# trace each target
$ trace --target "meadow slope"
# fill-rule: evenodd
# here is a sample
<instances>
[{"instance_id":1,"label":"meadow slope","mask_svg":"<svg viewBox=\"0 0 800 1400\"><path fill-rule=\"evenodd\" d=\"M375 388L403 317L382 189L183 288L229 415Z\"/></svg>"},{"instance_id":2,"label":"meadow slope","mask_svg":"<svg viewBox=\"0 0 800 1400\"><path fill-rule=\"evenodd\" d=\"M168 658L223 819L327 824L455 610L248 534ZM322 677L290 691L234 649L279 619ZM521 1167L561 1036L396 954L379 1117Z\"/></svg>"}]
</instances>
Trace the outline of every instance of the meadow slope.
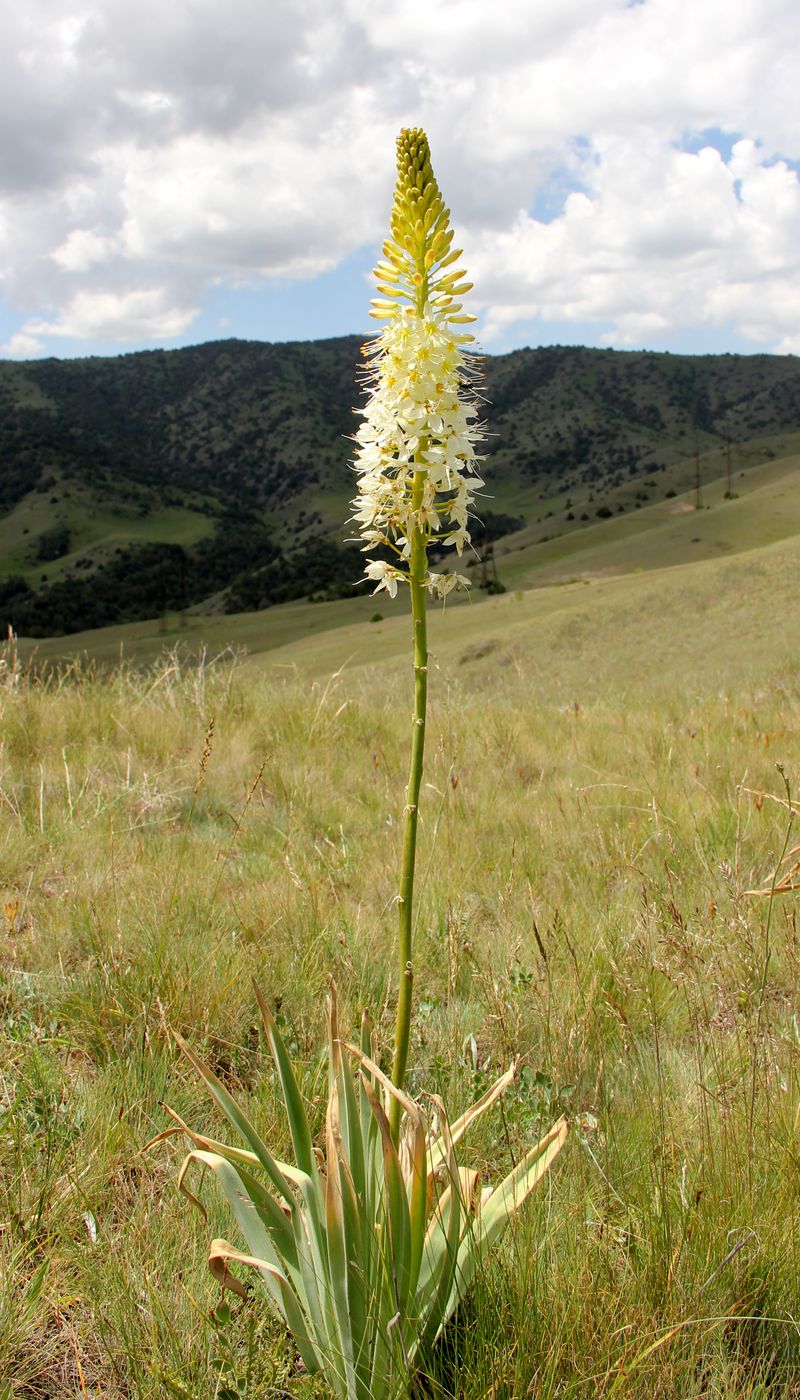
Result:
<instances>
[{"instance_id":1,"label":"meadow slope","mask_svg":"<svg viewBox=\"0 0 800 1400\"><path fill-rule=\"evenodd\" d=\"M699 673L727 677L791 659L793 643L788 618L800 544L800 456L790 455L751 465L739 475L735 500L726 498L726 478L715 478L705 489L701 510L696 509L694 492L684 492L616 519L605 519L539 544L514 535L498 550L500 575L509 584L507 592L489 598L477 587L467 597L452 594L445 609L430 610L432 649L477 676L513 662L513 655L541 654L547 663L536 668L534 684L545 698L562 700L634 687L642 677L667 689ZM179 647L183 654L217 655L229 647L247 653L263 667L296 667L313 676L408 656L407 600L382 594L323 603L297 602L256 612L226 615L189 612L60 638L22 642L21 653L28 663L46 664L81 656L103 664L152 662L165 648Z\"/></svg>"},{"instance_id":2,"label":"meadow slope","mask_svg":"<svg viewBox=\"0 0 800 1400\"><path fill-rule=\"evenodd\" d=\"M341 540L353 486L350 467L360 341L346 337L328 341L272 345L237 341L103 358L0 364L0 628L44 637L141 619L166 610L197 608L207 612L262 608L295 599L349 597L358 561ZM770 355L693 357L555 346L483 359L491 423L485 446L488 494L483 503L484 535L513 549L586 532L602 518L627 516L689 490L699 474L704 490L723 477L737 494L750 467L800 450L800 370L796 357ZM324 540L324 568L315 567Z\"/></svg>"},{"instance_id":3,"label":"meadow slope","mask_svg":"<svg viewBox=\"0 0 800 1400\"><path fill-rule=\"evenodd\" d=\"M503 1171L562 1108L572 1117L571 1144L433 1356L429 1393L444 1396L788 1400L799 1393L800 1329L798 944L795 893L761 896L797 839L793 800L800 766L800 668L791 628L800 546L797 536L689 564L621 574L589 567L577 581L528 589L432 614L431 718L423 797L412 1088L440 1092L457 1111L517 1054L526 1064L503 1112L469 1144L470 1159L490 1176ZM169 1034L178 1028L240 1095L279 1154L288 1146L250 989L253 975L265 989L299 1065L304 1093L321 1130L323 1003L328 975L337 977L345 1025L372 1006L383 1048L390 1043L394 1001L393 900L410 704L407 618L371 599L191 623L219 657L191 663L155 625L94 638L94 657L37 670L7 647L0 683L0 880L6 915L0 927L0 1397L103 1397L112 1400L218 1396L222 1373L248 1396L317 1395L257 1294L236 1307L229 1326L214 1323L218 1294L205 1266L207 1240L233 1230L209 1183L201 1189L207 1221L174 1188L182 1151L175 1141L141 1152L169 1122L163 1103L215 1136L224 1130ZM145 668L113 665L123 641ZM235 640L256 643L249 658L224 651ZM324 626L324 608L339 609L338 626Z\"/></svg>"}]
</instances>

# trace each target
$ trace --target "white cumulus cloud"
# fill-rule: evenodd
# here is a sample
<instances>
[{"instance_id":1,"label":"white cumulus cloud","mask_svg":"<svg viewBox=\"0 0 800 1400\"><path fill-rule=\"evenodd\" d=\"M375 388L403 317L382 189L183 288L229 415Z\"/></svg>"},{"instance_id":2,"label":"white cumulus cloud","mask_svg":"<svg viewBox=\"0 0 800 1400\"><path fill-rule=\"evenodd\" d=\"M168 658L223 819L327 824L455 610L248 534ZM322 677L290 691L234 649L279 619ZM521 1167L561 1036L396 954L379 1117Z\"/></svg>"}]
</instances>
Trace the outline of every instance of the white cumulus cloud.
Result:
<instances>
[{"instance_id":1,"label":"white cumulus cloud","mask_svg":"<svg viewBox=\"0 0 800 1400\"><path fill-rule=\"evenodd\" d=\"M800 48L800 9L794 0L658 0L563 0L557 5L531 0L332 0L172 0L30 0L3 9L0 30L0 298L17 325L3 352L25 356L65 340L134 343L186 336L211 290L314 278L382 236L391 192L394 136L401 125L426 125L440 181L470 256L488 342L512 343L527 321L588 324L609 344L664 343L683 330L716 328L770 349L797 348L800 119L794 60Z\"/></svg>"},{"instance_id":2,"label":"white cumulus cloud","mask_svg":"<svg viewBox=\"0 0 800 1400\"><path fill-rule=\"evenodd\" d=\"M736 142L729 163L711 146L692 153L668 146L653 135L632 148L624 138L598 139L584 174L585 190L568 195L561 213L547 223L521 211L508 231L479 232L471 239L470 265L485 310L484 338L491 343L511 324L536 317L544 320L611 323L607 344L657 344L672 329L730 325L760 344L788 335L800 292L797 232L800 228L800 181L784 162L766 165L751 141ZM748 306L761 309L758 317L750 313Z\"/></svg>"},{"instance_id":3,"label":"white cumulus cloud","mask_svg":"<svg viewBox=\"0 0 800 1400\"><path fill-rule=\"evenodd\" d=\"M55 336L76 339L116 339L123 342L149 336L165 340L178 335L190 325L196 309L176 305L174 295L167 288L151 288L118 293L102 291L80 291L64 305L57 318L51 320L33 318L26 322L22 333L34 338Z\"/></svg>"}]
</instances>

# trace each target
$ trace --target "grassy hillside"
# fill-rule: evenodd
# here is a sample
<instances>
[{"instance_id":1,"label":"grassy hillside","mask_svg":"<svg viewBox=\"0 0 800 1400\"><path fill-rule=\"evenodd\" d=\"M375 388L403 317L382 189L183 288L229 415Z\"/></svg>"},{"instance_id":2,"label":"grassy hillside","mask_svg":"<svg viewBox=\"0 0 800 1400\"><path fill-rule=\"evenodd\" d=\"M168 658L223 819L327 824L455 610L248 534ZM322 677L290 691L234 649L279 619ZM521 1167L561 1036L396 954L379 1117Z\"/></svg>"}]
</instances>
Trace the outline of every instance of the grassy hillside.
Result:
<instances>
[{"instance_id":1,"label":"grassy hillside","mask_svg":"<svg viewBox=\"0 0 800 1400\"><path fill-rule=\"evenodd\" d=\"M786 623L786 599L791 598L800 539L800 458L792 456L750 467L737 474L735 499L728 499L726 477L706 485L698 512L693 491L654 502L630 513L575 527L545 542L530 542L530 530L511 535L498 546L498 568L508 592L489 599L476 587L468 599L449 598L445 614L433 608L429 620L435 645L441 635L453 649L485 646L502 651L505 637L531 635L530 647L538 646L545 628L549 647L561 628L570 629L575 612L589 617L582 647L597 637L618 636L630 645L630 675L660 664L658 649L649 645L660 614L668 610L675 646L684 635L687 664L712 666L721 646L729 664L736 660L743 627L754 652L768 661L788 655L794 642ZM265 665L309 667L316 676L347 666L405 656L408 626L405 597L393 601L383 594L316 603L297 602L263 611L228 615L181 615L22 644L22 655L44 661L84 654L107 665L123 658L148 663L167 646L216 655L231 647L262 657ZM596 674L606 676L606 641ZM624 620L617 629L605 621L619 614ZM736 609L743 603L748 610L743 621ZM693 607L683 603L684 595L696 598Z\"/></svg>"},{"instance_id":2,"label":"grassy hillside","mask_svg":"<svg viewBox=\"0 0 800 1400\"><path fill-rule=\"evenodd\" d=\"M550 703L596 700L606 695L619 700L643 685L667 693L679 677L690 693L694 683L713 689L717 674L733 683L740 674L750 678L760 667L789 666L797 651L787 617L800 559L800 540L796 539L728 559L630 575L603 576L523 591L430 613L429 624L433 654L487 686L498 672L543 652L548 663L535 671L536 692ZM368 599L346 603L287 606L259 614L195 619L185 626L162 630L158 624L136 624L66 639L55 639L19 648L24 661L49 662L81 656L109 667L122 659L144 665L176 645L184 659L203 651L208 659L224 655L229 647L249 653L251 665L274 674L300 673L323 679L344 668L345 673L390 663L399 667L392 684L399 685L407 666L409 620L399 602L384 606L381 622L370 622L374 612Z\"/></svg>"},{"instance_id":3,"label":"grassy hillside","mask_svg":"<svg viewBox=\"0 0 800 1400\"><path fill-rule=\"evenodd\" d=\"M191 496L184 506L163 506L156 511L141 509L128 499L95 493L82 483L52 487L50 494L29 493L0 519L0 551L7 574L20 574L32 581L51 582L85 566L96 568L120 545L140 542L171 543L189 548L212 532L212 521L199 505L193 508Z\"/></svg>"},{"instance_id":4,"label":"grassy hillside","mask_svg":"<svg viewBox=\"0 0 800 1400\"><path fill-rule=\"evenodd\" d=\"M0 364L0 618L22 632L44 636L191 607L233 612L311 596L334 598L348 594L357 564L353 550L342 545L352 480L348 466L359 342L348 339L272 346L236 341L105 359ZM487 394L491 402L483 534L515 546L589 528L598 518L635 513L657 500L691 489L698 469L704 485L730 476L736 492L741 472L771 456L786 457L800 448L800 366L794 357L689 357L554 348L486 359ZM321 537L326 537L324 567L313 568Z\"/></svg>"},{"instance_id":5,"label":"grassy hillside","mask_svg":"<svg viewBox=\"0 0 800 1400\"><path fill-rule=\"evenodd\" d=\"M509 584L547 582L577 573L620 572L682 564L697 559L733 554L800 534L800 453L761 463L735 473L733 499L728 496L727 478L704 479L698 508L696 491L675 492L669 487L669 494L632 512L599 520L590 518L577 528L566 523L561 534L556 520L539 540L531 540L532 531L522 532L497 545L497 556L502 578ZM678 481L683 473L682 463L673 475Z\"/></svg>"},{"instance_id":6,"label":"grassy hillside","mask_svg":"<svg viewBox=\"0 0 800 1400\"><path fill-rule=\"evenodd\" d=\"M519 1055L525 1061L501 1115L472 1135L467 1158L489 1180L504 1174L561 1111L571 1118L570 1144L431 1356L425 1393L440 1400L797 1400L800 1369L798 952L794 890L767 896L797 858L800 674L792 611L800 568L800 366L793 359L627 355L554 348L488 362L493 427L484 508L503 594L480 591L488 560L473 562L474 590L430 611L430 716L422 797L411 1091L441 1094L455 1115ZM235 1232L210 1182L196 1180L205 1218L175 1188L183 1150L173 1139L142 1151L170 1123L165 1104L212 1138L226 1131L170 1033L178 1029L235 1093L279 1156L289 1147L251 989L257 977L288 1041L319 1141L324 1132L323 998L332 973L348 1031L369 1005L385 1059L395 1017L394 909L411 699L408 600L355 593L360 554L342 552L354 341L303 347L223 345L109 361L0 366L0 604L69 634L0 645L0 1400L221 1400L225 1394L322 1400L256 1289L225 1318L206 1264L208 1240ZM80 619L114 623L75 632Z\"/></svg>"},{"instance_id":7,"label":"grassy hillside","mask_svg":"<svg viewBox=\"0 0 800 1400\"><path fill-rule=\"evenodd\" d=\"M431 716L423 797L412 1090L440 1092L456 1113L519 1053L527 1063L500 1116L470 1139L467 1159L494 1180L562 1109L571 1115L571 1139L543 1190L483 1276L432 1359L431 1394L465 1400L533 1395L542 1400L792 1399L800 1366L797 1134L800 1082L795 1009L799 972L793 897L755 898L797 836L777 760L795 792L800 761L800 672L791 624L800 549L796 538L692 564L529 589L432 614ZM250 987L257 975L288 1039L317 1130L323 1132L322 1006L328 974L335 974L347 1028L371 1005L385 1053L394 1019L393 900L410 706L407 617L353 620L371 599L196 622L198 640L210 628L262 629L260 654L187 666L170 653L145 670L82 665L26 676L7 647L0 670L0 1008L0 1396L142 1400L218 1395L220 1358L245 1396L319 1397L256 1290L221 1327L206 1258L208 1239L234 1230L210 1183L199 1184L206 1220L175 1189L183 1148L171 1141L143 1154L143 1144L169 1124L164 1102L212 1137L226 1131L168 1032L177 1027L240 1097L276 1153L289 1148ZM303 634L328 609L347 625Z\"/></svg>"}]
</instances>

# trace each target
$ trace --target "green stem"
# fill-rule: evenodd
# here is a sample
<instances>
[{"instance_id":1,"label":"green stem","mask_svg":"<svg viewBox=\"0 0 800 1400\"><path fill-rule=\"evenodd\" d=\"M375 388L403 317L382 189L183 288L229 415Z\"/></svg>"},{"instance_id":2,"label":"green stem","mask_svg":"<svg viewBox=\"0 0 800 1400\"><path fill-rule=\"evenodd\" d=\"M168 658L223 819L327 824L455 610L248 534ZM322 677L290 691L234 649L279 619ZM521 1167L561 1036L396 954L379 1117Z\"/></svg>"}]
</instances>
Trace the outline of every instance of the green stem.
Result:
<instances>
[{"instance_id":1,"label":"green stem","mask_svg":"<svg viewBox=\"0 0 800 1400\"><path fill-rule=\"evenodd\" d=\"M413 982L412 937L413 902L419 796L423 766L426 716L427 682L427 624L426 613L427 535L415 524L411 541L410 582L414 659L414 706L411 753L407 790L398 906L399 916L398 949L400 979L392 1079L397 1088L403 1089L409 1048ZM417 512L421 507L426 471L417 471L413 482L412 507ZM395 1142L398 1138L401 1113L398 1101L393 1098L390 1109L390 1125Z\"/></svg>"}]
</instances>

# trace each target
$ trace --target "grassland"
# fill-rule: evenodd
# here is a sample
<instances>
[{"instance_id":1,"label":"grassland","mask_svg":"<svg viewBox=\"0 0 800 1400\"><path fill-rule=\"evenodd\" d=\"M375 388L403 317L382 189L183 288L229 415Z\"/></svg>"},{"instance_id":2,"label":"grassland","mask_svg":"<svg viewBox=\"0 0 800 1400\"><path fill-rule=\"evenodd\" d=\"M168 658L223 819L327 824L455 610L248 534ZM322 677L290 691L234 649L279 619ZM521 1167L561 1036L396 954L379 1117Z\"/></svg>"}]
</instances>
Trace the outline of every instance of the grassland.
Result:
<instances>
[{"instance_id":1,"label":"grassland","mask_svg":"<svg viewBox=\"0 0 800 1400\"><path fill-rule=\"evenodd\" d=\"M109 558L117 547L140 543L173 543L188 547L209 535L213 522L199 510L200 500L195 508L158 505L154 510L146 500L144 512L128 500L121 502L111 495L99 498L80 483L56 483L51 493L31 492L0 519L0 550L4 573L21 575L33 584L61 579L72 569L93 566ZM36 554L42 538L59 528L68 532L69 544L65 552L54 560L42 561Z\"/></svg>"},{"instance_id":2,"label":"grassland","mask_svg":"<svg viewBox=\"0 0 800 1400\"><path fill-rule=\"evenodd\" d=\"M584 520L580 529L555 515L543 537L530 527L502 542L498 549L501 577L511 582L546 582L563 578L571 570L618 573L687 563L696 559L720 557L795 536L800 528L800 454L794 452L764 461L763 456L733 477L733 492L729 498L727 476L710 476L711 465L702 478L699 507L696 489L659 488L661 498L614 518ZM667 481L684 481L683 463L667 476Z\"/></svg>"},{"instance_id":3,"label":"grassland","mask_svg":"<svg viewBox=\"0 0 800 1400\"><path fill-rule=\"evenodd\" d=\"M350 495L355 365L361 361L357 337L276 346L236 341L101 359L0 364L0 626L42 637L146 618L162 610L189 608L209 613L272 605L303 596L337 598L349 587L354 564L340 537ZM492 406L486 472L490 494L484 503L486 532L503 541L505 582L516 582L594 544L593 526L642 512L692 490L699 471L705 505L730 470L733 491L741 496L751 467L800 452L800 370L795 356L679 356L552 347L485 359L486 390ZM314 573L312 548L327 534L324 579ZM698 557L717 548L699 531ZM525 526L512 538L507 533L521 515Z\"/></svg>"},{"instance_id":4,"label":"grassland","mask_svg":"<svg viewBox=\"0 0 800 1400\"><path fill-rule=\"evenodd\" d=\"M434 645L450 648L454 660L479 636L491 635L494 647L519 637L523 649L544 629L542 644L558 655L557 634L562 627L575 636L576 618L587 619L574 682L577 688L606 671L607 649L629 648L631 674L661 668L665 648L651 645L660 608L669 611L668 638L693 638L684 648L689 666L728 665L726 645L738 653L744 634L751 656L768 664L792 643L785 612L792 591L793 548L800 536L800 454L791 453L739 467L733 500L727 497L727 477L706 477L699 511L693 489L667 496L623 515L576 525L547 522L554 535L543 542L527 527L498 545L498 569L508 593L487 599L476 587L468 599L451 594L445 616L431 618ZM320 603L297 602L258 612L224 615L192 610L163 618L21 644L25 660L48 663L83 655L106 666L123 659L151 663L167 646L216 656L230 646L258 657L267 668L298 665L313 674L330 674L340 666L406 656L408 641L404 599L391 600L385 594ZM555 669L558 676L573 665L566 646ZM600 638L594 667L589 667L585 646ZM696 622L710 612L715 621L698 634ZM775 612L783 619L777 630L769 620ZM503 501L503 509L517 509L520 501ZM680 483L684 467L677 467L674 479Z\"/></svg>"},{"instance_id":5,"label":"grassland","mask_svg":"<svg viewBox=\"0 0 800 1400\"><path fill-rule=\"evenodd\" d=\"M576 532L574 555L523 544L517 581L540 585L432 615L432 704L423 806L413 1089L439 1091L457 1111L518 1053L528 1062L503 1116L470 1143L471 1160L495 1175L563 1108L573 1120L571 1139L542 1193L470 1297L435 1358L428 1392L439 1396L785 1400L800 1393L800 1045L796 1001L800 972L795 893L758 897L797 838L793 802L800 766L800 668L791 624L800 541L787 527L754 549L769 512L791 517L795 468L771 463L737 500L670 515L680 497L635 511L636 537L621 519ZM0 694L0 892L7 913L0 923L0 1396L157 1400L221 1395L220 1360L249 1397L317 1395L258 1296L239 1306L225 1329L212 1318L218 1295L204 1264L208 1240L233 1228L208 1186L205 1222L176 1192L179 1147L141 1148L169 1122L163 1104L217 1135L221 1125L168 1033L178 1028L240 1095L279 1153L288 1145L249 987L255 974L277 1011L321 1127L323 1000L328 974L337 977L346 1025L370 1005L386 1048L393 1021L392 909L408 723L408 619L392 606L371 598L219 619L170 619L69 641L93 656L38 670L7 650ZM693 538L708 526L733 544L690 563ZM201 663L162 648L177 641L210 647ZM64 639L42 644L37 657L64 655ZM231 656L225 643L249 644L251 657Z\"/></svg>"}]
</instances>

